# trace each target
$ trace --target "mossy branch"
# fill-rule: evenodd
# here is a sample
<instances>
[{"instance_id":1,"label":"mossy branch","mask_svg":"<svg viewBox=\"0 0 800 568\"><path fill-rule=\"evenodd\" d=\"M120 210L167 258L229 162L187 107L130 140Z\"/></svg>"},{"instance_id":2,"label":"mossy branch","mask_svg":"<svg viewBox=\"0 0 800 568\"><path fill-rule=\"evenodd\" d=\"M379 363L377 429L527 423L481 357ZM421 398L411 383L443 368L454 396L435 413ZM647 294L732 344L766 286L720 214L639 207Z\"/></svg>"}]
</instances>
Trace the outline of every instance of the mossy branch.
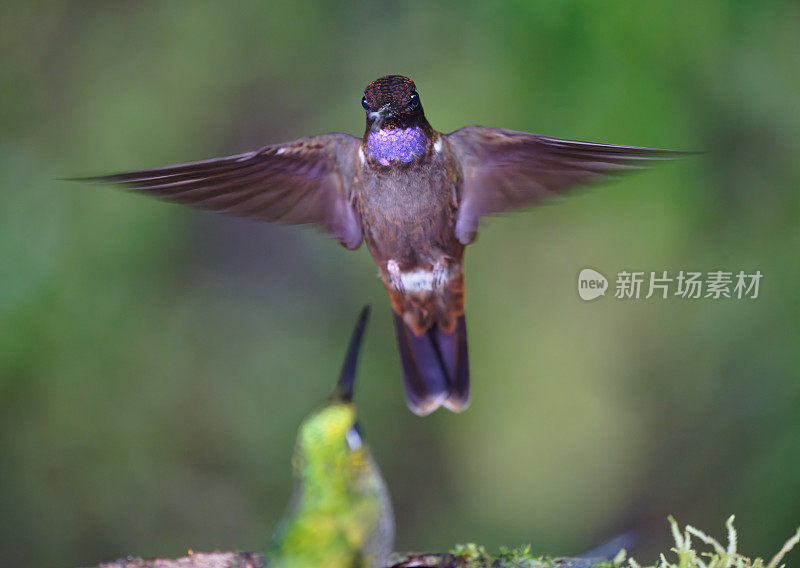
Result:
<instances>
[{"instance_id":1,"label":"mossy branch","mask_svg":"<svg viewBox=\"0 0 800 568\"><path fill-rule=\"evenodd\" d=\"M612 559L592 558L554 558L533 555L529 546L513 549L501 548L498 554L489 554L484 547L473 544L457 545L450 553L436 554L409 554L396 556L388 568L644 568L623 550ZM737 551L738 538L731 515L726 524L728 544L724 546L717 540L696 528L687 525L683 531L671 516L669 520L675 545L668 553L661 554L658 561L646 568L781 568L785 555L800 542L800 528L768 562L759 557L752 559L744 556ZM175 559L145 559L130 557L102 564L94 568L265 568L265 561L262 555L254 553L218 552L214 553L190 553L186 557ZM698 550L692 543L692 536L705 546Z\"/></svg>"},{"instance_id":2,"label":"mossy branch","mask_svg":"<svg viewBox=\"0 0 800 568\"><path fill-rule=\"evenodd\" d=\"M613 568L613 563L595 559L567 558L519 558L515 560L509 557L502 561L503 554L478 558L470 558L450 553L442 554L413 554L397 556L388 568L482 568L488 566L500 568ZM102 564L94 568L266 568L265 560L261 554L251 553L217 552L215 553L192 553L184 557L175 559L144 559L136 557L129 557Z\"/></svg>"},{"instance_id":3,"label":"mossy branch","mask_svg":"<svg viewBox=\"0 0 800 568\"><path fill-rule=\"evenodd\" d=\"M248 553L222 552L208 553L190 553L187 556L175 559L144 559L136 557L128 557L101 564L94 568L263 568L265 564L262 554Z\"/></svg>"}]
</instances>

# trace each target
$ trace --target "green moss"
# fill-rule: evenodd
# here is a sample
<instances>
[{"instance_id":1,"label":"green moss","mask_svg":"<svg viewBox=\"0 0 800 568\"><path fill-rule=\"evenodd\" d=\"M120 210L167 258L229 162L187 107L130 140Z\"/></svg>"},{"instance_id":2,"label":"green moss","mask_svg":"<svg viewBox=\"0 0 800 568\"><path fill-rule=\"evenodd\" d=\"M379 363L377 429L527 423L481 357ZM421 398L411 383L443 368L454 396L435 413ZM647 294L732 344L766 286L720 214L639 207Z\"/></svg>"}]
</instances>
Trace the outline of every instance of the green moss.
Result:
<instances>
[{"instance_id":1,"label":"green moss","mask_svg":"<svg viewBox=\"0 0 800 568\"><path fill-rule=\"evenodd\" d=\"M675 545L668 554L661 554L657 563L647 568L780 568L784 557L800 540L800 528L768 562L759 557L751 559L738 552L737 547L738 538L733 523L735 517L731 516L726 524L728 535L728 543L725 547L718 541L698 529L688 525L682 532L677 522L670 516L669 520ZM642 568L632 557L628 562L630 568ZM699 542L699 548L693 546L692 537L696 538Z\"/></svg>"},{"instance_id":2,"label":"green moss","mask_svg":"<svg viewBox=\"0 0 800 568\"><path fill-rule=\"evenodd\" d=\"M457 544L450 553L459 561L463 562L471 566L490 566L493 560L492 556L488 553L484 547L473 543L468 543L464 544Z\"/></svg>"},{"instance_id":3,"label":"green moss","mask_svg":"<svg viewBox=\"0 0 800 568\"><path fill-rule=\"evenodd\" d=\"M529 545L513 548L501 547L496 555L489 554L484 547L473 543L456 545L450 553L453 560L452 565L461 567L474 568L613 568L621 566L625 560L624 554L617 559L598 562L597 559L589 559L554 557L533 554ZM451 565L445 562L439 565Z\"/></svg>"},{"instance_id":4,"label":"green moss","mask_svg":"<svg viewBox=\"0 0 800 568\"><path fill-rule=\"evenodd\" d=\"M669 516L672 534L675 544L669 551L661 554L655 564L643 566L632 558L628 558L625 550L621 550L613 559L600 561L593 559L548 557L532 554L530 546L514 548L501 547L496 555L489 554L484 547L473 543L459 544L449 554L453 561L452 565L469 568L619 568L623 566L631 568L781 568L784 556L800 541L800 528L768 562L759 557L752 559L741 554L737 549L738 538L733 523L735 517L731 516L726 523L728 544L724 546L718 541L688 524L682 532L676 520Z\"/></svg>"}]
</instances>

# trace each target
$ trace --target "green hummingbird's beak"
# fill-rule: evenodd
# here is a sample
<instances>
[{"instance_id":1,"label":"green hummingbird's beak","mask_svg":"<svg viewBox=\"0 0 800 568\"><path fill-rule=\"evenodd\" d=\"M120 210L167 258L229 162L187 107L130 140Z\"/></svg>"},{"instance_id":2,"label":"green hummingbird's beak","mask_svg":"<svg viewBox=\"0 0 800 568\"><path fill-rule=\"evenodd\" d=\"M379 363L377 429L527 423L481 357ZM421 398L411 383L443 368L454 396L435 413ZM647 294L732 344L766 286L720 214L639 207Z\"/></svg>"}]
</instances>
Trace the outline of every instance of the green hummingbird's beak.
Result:
<instances>
[{"instance_id":1,"label":"green hummingbird's beak","mask_svg":"<svg viewBox=\"0 0 800 568\"><path fill-rule=\"evenodd\" d=\"M357 365L362 341L364 333L369 317L371 309L369 305L365 305L361 312L358 321L352 334L346 357L343 365L337 385L331 397L334 401L351 402L353 397L354 384Z\"/></svg>"}]
</instances>

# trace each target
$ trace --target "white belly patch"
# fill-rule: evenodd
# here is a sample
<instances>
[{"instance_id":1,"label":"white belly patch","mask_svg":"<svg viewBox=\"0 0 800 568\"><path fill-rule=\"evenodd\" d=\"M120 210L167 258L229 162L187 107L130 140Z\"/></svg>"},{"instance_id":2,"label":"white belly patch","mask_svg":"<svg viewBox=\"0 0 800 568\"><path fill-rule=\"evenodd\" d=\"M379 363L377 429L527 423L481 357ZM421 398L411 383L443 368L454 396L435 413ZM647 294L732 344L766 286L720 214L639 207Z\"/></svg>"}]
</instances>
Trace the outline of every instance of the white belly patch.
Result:
<instances>
[{"instance_id":1,"label":"white belly patch","mask_svg":"<svg viewBox=\"0 0 800 568\"><path fill-rule=\"evenodd\" d=\"M430 292L442 287L448 282L450 275L450 267L442 264L437 264L429 269L417 269L409 271L401 271L397 262L391 259L387 264L387 272L389 273L391 284L399 291L406 293L411 293Z\"/></svg>"},{"instance_id":2,"label":"white belly patch","mask_svg":"<svg viewBox=\"0 0 800 568\"><path fill-rule=\"evenodd\" d=\"M419 270L415 270L415 271L400 273L400 280L404 289L409 292L420 291L432 291L435 286L435 278L432 270Z\"/></svg>"}]
</instances>

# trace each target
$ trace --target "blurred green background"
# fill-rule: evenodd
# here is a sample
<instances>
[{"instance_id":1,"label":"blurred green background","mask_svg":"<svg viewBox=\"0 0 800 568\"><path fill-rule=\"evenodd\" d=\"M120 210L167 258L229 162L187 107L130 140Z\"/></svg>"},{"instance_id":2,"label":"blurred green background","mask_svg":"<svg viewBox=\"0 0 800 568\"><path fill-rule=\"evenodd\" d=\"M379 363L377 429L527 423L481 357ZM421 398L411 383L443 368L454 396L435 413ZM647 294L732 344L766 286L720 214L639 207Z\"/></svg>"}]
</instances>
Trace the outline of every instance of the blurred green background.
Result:
<instances>
[{"instance_id":1,"label":"blurred green background","mask_svg":"<svg viewBox=\"0 0 800 568\"><path fill-rule=\"evenodd\" d=\"M363 427L389 483L397 514L397 549L438 551L467 540L488 545L532 543L536 551L576 554L622 532L636 531L641 561L669 546L667 514L722 536L724 518L736 512L742 551L772 554L800 522L800 262L800 106L800 5L796 2L449 2L7 2L0 5L0 334L0 547L3 565L49 567L93 564L127 554L177 556L189 549L259 549L284 510L291 492L290 459L297 424L332 388L357 311L367 301L375 307L357 388ZM284 228L216 216L109 189L69 184L55 178L143 168L246 151L265 144L328 131L363 132L361 93L368 81L391 72L414 77L431 124L445 132L467 124L501 126L575 139L712 152L624 178L553 205L487 222L467 256L467 306L473 376L473 405L460 417L442 411L422 420L406 410L387 299L365 246L353 254L311 229ZM585 304L576 295L576 273L586 265L613 277L619 270L762 270L760 298L754 300L600 300Z\"/></svg>"}]
</instances>

